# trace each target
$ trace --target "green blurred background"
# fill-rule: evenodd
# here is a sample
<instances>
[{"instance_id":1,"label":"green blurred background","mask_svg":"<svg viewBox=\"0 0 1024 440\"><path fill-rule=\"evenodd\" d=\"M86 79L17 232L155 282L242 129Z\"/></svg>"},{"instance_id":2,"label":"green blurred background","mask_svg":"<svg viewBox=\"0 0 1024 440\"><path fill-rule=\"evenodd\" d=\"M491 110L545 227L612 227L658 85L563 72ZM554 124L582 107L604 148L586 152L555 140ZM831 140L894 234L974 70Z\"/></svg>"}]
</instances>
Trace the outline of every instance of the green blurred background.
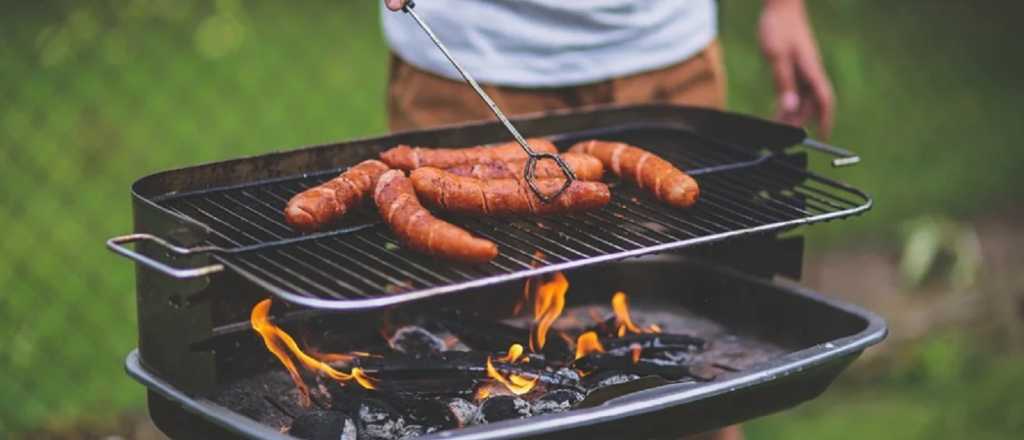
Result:
<instances>
[{"instance_id":1,"label":"green blurred background","mask_svg":"<svg viewBox=\"0 0 1024 440\"><path fill-rule=\"evenodd\" d=\"M384 102L387 50L378 30L377 0L319 1L71 0L4 3L0 17L0 199L8 208L0 223L0 437L146 437L131 420L142 419L143 389L122 373L122 359L136 342L132 265L106 252L102 240L131 230L128 184L138 177L164 169L385 132ZM826 174L860 186L876 197L876 209L856 219L809 228L812 246L807 283L883 311L897 331L877 353L863 360L823 397L798 409L747 424L749 438L1007 438L1024 431L1024 359L1020 355L1023 278L1018 274L1021 198L1016 171L1024 166L1024 150L1014 141L1023 138L1024 68L1016 25L1024 10L1020 2L821 0L809 5L824 56L838 95L838 124L832 141L862 154L861 166L831 171L821 159L814 164ZM725 1L722 5L722 35L728 64L731 109L764 116L772 115L772 82L755 42L758 2Z\"/></svg>"}]
</instances>

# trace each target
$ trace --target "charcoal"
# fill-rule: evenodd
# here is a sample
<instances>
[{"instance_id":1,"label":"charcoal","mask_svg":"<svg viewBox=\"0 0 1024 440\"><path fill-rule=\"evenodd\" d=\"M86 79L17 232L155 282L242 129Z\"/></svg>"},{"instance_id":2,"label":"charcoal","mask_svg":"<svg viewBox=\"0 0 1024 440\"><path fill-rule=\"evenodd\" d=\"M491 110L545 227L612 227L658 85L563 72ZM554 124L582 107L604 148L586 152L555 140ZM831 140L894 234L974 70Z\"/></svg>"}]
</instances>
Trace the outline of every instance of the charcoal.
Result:
<instances>
[{"instance_id":1,"label":"charcoal","mask_svg":"<svg viewBox=\"0 0 1024 440\"><path fill-rule=\"evenodd\" d=\"M470 378L479 379L486 378L486 359L493 354L482 352L454 352L450 351L421 357L412 357L399 354L393 354L376 358L361 358L358 364L371 376L381 380L382 387L389 387L388 382L408 380L452 380ZM532 366L530 364L544 365L540 363L509 363L492 361L494 368L504 374L515 374L538 378L541 383L560 386L573 386L578 383L570 377L565 377L544 369Z\"/></svg>"},{"instance_id":2,"label":"charcoal","mask_svg":"<svg viewBox=\"0 0 1024 440\"><path fill-rule=\"evenodd\" d=\"M294 408L299 408L297 401L298 397L298 392L286 373L282 372L276 372L243 379L230 383L217 392L214 401L219 404L276 429L282 429L290 424L292 413L283 411L281 407L267 398L266 390L271 389L294 400ZM284 376L282 382L278 376Z\"/></svg>"},{"instance_id":3,"label":"charcoal","mask_svg":"<svg viewBox=\"0 0 1024 440\"><path fill-rule=\"evenodd\" d=\"M536 415L563 412L568 410L584 399L583 393L567 389L562 389L549 392L541 396L531 403L531 414Z\"/></svg>"},{"instance_id":4,"label":"charcoal","mask_svg":"<svg viewBox=\"0 0 1024 440\"><path fill-rule=\"evenodd\" d=\"M448 330L457 336L465 344L472 349L487 352L503 352L513 344L520 344L525 346L529 343L530 330L513 326L499 322L488 321L467 317L456 319L445 320L443 324ZM571 360L574 353L567 342L553 332L548 334L544 348L541 350L549 364L556 365L563 364Z\"/></svg>"},{"instance_id":5,"label":"charcoal","mask_svg":"<svg viewBox=\"0 0 1024 440\"><path fill-rule=\"evenodd\" d=\"M406 439L410 439L421 436L428 430L424 426L418 425L406 425L400 432L398 438L403 440Z\"/></svg>"},{"instance_id":6,"label":"charcoal","mask_svg":"<svg viewBox=\"0 0 1024 440\"><path fill-rule=\"evenodd\" d=\"M554 372L555 375L562 378L566 383L578 384L580 382L581 378L579 374L576 370L569 368L560 368Z\"/></svg>"},{"instance_id":7,"label":"charcoal","mask_svg":"<svg viewBox=\"0 0 1024 440\"><path fill-rule=\"evenodd\" d=\"M440 429L448 429L457 428L459 425L458 417L444 400L433 398L422 398L407 396L399 396L398 398L390 400L396 404L396 409L406 416L407 420L411 423L415 423Z\"/></svg>"},{"instance_id":8,"label":"charcoal","mask_svg":"<svg viewBox=\"0 0 1024 440\"><path fill-rule=\"evenodd\" d=\"M289 434L300 439L311 440L336 440L341 439L356 440L356 428L354 423L341 412L313 410L300 415L294 419Z\"/></svg>"},{"instance_id":9,"label":"charcoal","mask_svg":"<svg viewBox=\"0 0 1024 440\"><path fill-rule=\"evenodd\" d=\"M573 366L585 372L604 371L612 371L640 375L655 375L672 380L694 376L687 365L674 362L669 360L660 359L640 358L635 363L631 356L612 353L592 353L575 361Z\"/></svg>"},{"instance_id":10,"label":"charcoal","mask_svg":"<svg viewBox=\"0 0 1024 440\"><path fill-rule=\"evenodd\" d=\"M586 389L591 390L611 385L614 385L628 382L639 378L639 376L634 374L627 374L615 371L597 371L586 376L582 379L581 383Z\"/></svg>"},{"instance_id":11,"label":"charcoal","mask_svg":"<svg viewBox=\"0 0 1024 440\"><path fill-rule=\"evenodd\" d=\"M481 405L475 421L478 424L494 422L504 420L519 418L524 418L530 416L530 406L528 402L516 396L510 396L501 395L489 397Z\"/></svg>"},{"instance_id":12,"label":"charcoal","mask_svg":"<svg viewBox=\"0 0 1024 440\"><path fill-rule=\"evenodd\" d=\"M583 329L582 333L592 331L596 333L601 338L611 338L616 336L617 332L617 317L613 314L609 313L601 320Z\"/></svg>"},{"instance_id":13,"label":"charcoal","mask_svg":"<svg viewBox=\"0 0 1024 440\"><path fill-rule=\"evenodd\" d=\"M447 401L447 406L454 416L457 422L457 427L462 427L467 426L473 423L479 411L479 407L475 404L468 400L459 398L455 398Z\"/></svg>"},{"instance_id":14,"label":"charcoal","mask_svg":"<svg viewBox=\"0 0 1024 440\"><path fill-rule=\"evenodd\" d=\"M400 438L407 424L406 420L392 407L385 402L375 399L365 399L361 403L356 414L360 428L361 438L382 439L393 439Z\"/></svg>"},{"instance_id":15,"label":"charcoal","mask_svg":"<svg viewBox=\"0 0 1024 440\"><path fill-rule=\"evenodd\" d=\"M409 325L399 328L388 341L390 347L396 351L402 353L409 355L425 355L433 353L438 353L445 350L445 344L443 340L422 327Z\"/></svg>"},{"instance_id":16,"label":"charcoal","mask_svg":"<svg viewBox=\"0 0 1024 440\"><path fill-rule=\"evenodd\" d=\"M610 352L618 350L630 350L632 346L639 345L643 350L658 349L658 348L694 352L702 351L707 347L707 342L703 339L691 335L679 334L657 333L645 333L641 334L632 334L621 337L601 338L602 345L606 350Z\"/></svg>"},{"instance_id":17,"label":"charcoal","mask_svg":"<svg viewBox=\"0 0 1024 440\"><path fill-rule=\"evenodd\" d=\"M470 397L480 379L469 377L452 376L450 377L441 377L417 379L386 379L378 382L377 387L378 391L401 397L417 398L428 397Z\"/></svg>"}]
</instances>

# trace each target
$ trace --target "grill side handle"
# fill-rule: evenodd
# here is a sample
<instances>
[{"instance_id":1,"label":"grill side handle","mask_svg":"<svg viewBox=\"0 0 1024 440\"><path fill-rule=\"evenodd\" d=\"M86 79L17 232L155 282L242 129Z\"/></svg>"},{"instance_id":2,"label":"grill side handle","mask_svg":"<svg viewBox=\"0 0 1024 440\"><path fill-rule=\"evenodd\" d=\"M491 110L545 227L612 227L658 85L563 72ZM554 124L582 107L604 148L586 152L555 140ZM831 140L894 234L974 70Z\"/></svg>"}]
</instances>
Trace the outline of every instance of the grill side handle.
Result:
<instances>
[{"instance_id":1,"label":"grill side handle","mask_svg":"<svg viewBox=\"0 0 1024 440\"><path fill-rule=\"evenodd\" d=\"M183 256L194 255L216 251L220 248L209 246L190 248L185 248L174 245L167 241L151 234L139 233L114 237L106 241L106 245L113 252L166 275L178 279L191 279L205 276L223 271L225 267L221 264L213 264L201 267L184 269L176 268L151 258L125 246L126 244L145 241L152 242L177 255Z\"/></svg>"},{"instance_id":2,"label":"grill side handle","mask_svg":"<svg viewBox=\"0 0 1024 440\"><path fill-rule=\"evenodd\" d=\"M812 149L838 157L832 160L832 167L841 167L853 165L860 162L860 156L849 150L822 142L808 137L803 140L801 144Z\"/></svg>"}]
</instances>

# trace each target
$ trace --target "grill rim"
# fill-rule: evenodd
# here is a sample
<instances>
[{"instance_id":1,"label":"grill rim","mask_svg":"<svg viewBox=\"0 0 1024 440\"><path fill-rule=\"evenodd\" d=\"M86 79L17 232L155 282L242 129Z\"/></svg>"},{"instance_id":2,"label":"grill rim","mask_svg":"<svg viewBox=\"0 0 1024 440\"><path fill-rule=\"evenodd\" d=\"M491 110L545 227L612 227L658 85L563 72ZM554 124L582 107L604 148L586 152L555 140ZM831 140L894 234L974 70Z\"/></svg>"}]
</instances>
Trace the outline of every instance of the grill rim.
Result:
<instances>
[{"instance_id":1,"label":"grill rim","mask_svg":"<svg viewBox=\"0 0 1024 440\"><path fill-rule=\"evenodd\" d=\"M523 420L509 420L420 436L425 440L463 440L506 439L544 435L600 423L639 416L671 407L697 403L775 382L784 377L806 378L817 369L834 368L836 373L821 387L821 393L848 364L834 365L843 359L851 361L867 348L881 342L888 334L887 324L882 317L866 309L822 294L794 282L759 278L727 267L685 259L687 262L738 280L768 287L780 295L787 295L857 318L864 324L860 331L777 357L744 371L723 373L715 381L703 384L673 383L635 392L609 401L596 407L576 409L565 413L536 416ZM146 367L136 347L126 356L125 369L128 375L149 389L176 403L185 409L233 433L251 438L292 440L296 438L272 429L205 398L190 396L165 381Z\"/></svg>"}]
</instances>

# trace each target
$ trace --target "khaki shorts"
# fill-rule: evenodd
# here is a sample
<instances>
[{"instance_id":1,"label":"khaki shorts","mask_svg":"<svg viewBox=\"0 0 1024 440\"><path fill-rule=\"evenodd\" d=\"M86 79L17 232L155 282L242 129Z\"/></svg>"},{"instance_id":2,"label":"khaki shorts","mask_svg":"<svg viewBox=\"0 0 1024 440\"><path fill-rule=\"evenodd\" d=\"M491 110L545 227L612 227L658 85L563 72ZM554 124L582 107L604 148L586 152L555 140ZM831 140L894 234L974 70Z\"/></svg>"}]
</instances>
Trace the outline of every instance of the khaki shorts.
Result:
<instances>
[{"instance_id":1,"label":"khaki shorts","mask_svg":"<svg viewBox=\"0 0 1024 440\"><path fill-rule=\"evenodd\" d=\"M483 85L486 91L506 114L513 115L600 104L672 103L719 108L725 107L726 81L720 45L715 41L698 54L678 64L655 70L580 86L557 88L518 88ZM388 97L389 124L392 131L396 131L478 120L494 120L493 114L467 84L442 77L416 68L392 54L391 58Z\"/></svg>"}]
</instances>

